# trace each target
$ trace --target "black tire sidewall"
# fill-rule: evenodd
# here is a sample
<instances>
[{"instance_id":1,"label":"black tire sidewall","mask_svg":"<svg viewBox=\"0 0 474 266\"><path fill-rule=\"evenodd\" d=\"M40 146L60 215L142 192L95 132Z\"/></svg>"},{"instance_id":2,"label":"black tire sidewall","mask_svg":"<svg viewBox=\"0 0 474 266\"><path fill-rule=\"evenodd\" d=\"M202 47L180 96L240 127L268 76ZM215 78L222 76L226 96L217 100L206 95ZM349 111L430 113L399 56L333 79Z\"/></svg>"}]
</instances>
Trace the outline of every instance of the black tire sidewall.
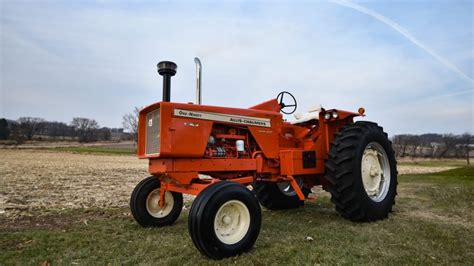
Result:
<instances>
[{"instance_id":1,"label":"black tire sidewall","mask_svg":"<svg viewBox=\"0 0 474 266\"><path fill-rule=\"evenodd\" d=\"M138 184L134 191L132 195L131 205L132 213L135 219L140 225L145 226L160 226L171 225L179 216L181 212L183 203L183 198L181 193L171 192L173 199L173 207L170 213L166 216L161 218L153 217L148 211L146 207L148 195L153 191L160 188L161 184L160 180L156 177L152 176L144 180Z\"/></svg>"},{"instance_id":2,"label":"black tire sidewall","mask_svg":"<svg viewBox=\"0 0 474 266\"><path fill-rule=\"evenodd\" d=\"M202 222L206 231L210 233L205 241L221 250L222 253L228 253L237 250L245 251L252 247L248 244L253 244L257 238L260 230L260 223L258 217L260 212L255 203L249 195L243 191L236 191L228 192L219 190L213 198L205 208L203 215L205 218ZM234 244L230 245L221 242L216 236L214 228L214 220L220 207L230 200L239 200L246 206L250 214L250 224L249 229L242 240Z\"/></svg>"},{"instance_id":3,"label":"black tire sidewall","mask_svg":"<svg viewBox=\"0 0 474 266\"><path fill-rule=\"evenodd\" d=\"M191 232L193 238L194 243L203 247L197 247L208 256L215 259L232 256L250 250L258 237L261 225L261 210L258 201L252 193L246 188L239 184L229 184L215 191L207 191L213 195L200 195L207 198L203 198L203 202L199 201L196 212L191 211L189 219L195 219L195 221L190 221L190 228L196 232ZM248 209L250 216L250 223L249 228L245 236L237 243L229 245L224 243L219 240L215 233L214 222L217 212L222 205L231 200L237 200L242 202ZM207 189L201 192L206 194Z\"/></svg>"},{"instance_id":4,"label":"black tire sidewall","mask_svg":"<svg viewBox=\"0 0 474 266\"><path fill-rule=\"evenodd\" d=\"M358 192L359 202L364 205L363 209L367 210L373 216L379 218L384 217L386 213L390 212L396 195L396 188L397 182L396 178L397 174L396 169L396 164L391 145L384 133L370 128L367 134L363 134L359 142L355 151L355 157L353 169L354 169L355 185ZM382 201L378 202L373 201L367 194L364 187L361 171L362 160L363 154L367 145L372 142L375 142L381 145L387 155L390 167L390 173L391 179L387 193L385 197Z\"/></svg>"}]
</instances>

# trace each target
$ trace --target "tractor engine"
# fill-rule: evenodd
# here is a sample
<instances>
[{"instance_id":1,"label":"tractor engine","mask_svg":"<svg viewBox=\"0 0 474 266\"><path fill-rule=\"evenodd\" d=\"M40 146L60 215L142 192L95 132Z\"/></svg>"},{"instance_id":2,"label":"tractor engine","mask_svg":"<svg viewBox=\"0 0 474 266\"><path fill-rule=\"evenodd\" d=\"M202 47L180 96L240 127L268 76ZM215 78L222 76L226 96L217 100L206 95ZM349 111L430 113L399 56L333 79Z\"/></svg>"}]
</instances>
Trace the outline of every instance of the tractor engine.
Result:
<instances>
[{"instance_id":1,"label":"tractor engine","mask_svg":"<svg viewBox=\"0 0 474 266\"><path fill-rule=\"evenodd\" d=\"M212 130L208 140L204 155L205 157L226 158L250 158L253 151L257 150L257 146L255 142L251 137L248 130L236 127L232 127L221 125L216 125Z\"/></svg>"}]
</instances>

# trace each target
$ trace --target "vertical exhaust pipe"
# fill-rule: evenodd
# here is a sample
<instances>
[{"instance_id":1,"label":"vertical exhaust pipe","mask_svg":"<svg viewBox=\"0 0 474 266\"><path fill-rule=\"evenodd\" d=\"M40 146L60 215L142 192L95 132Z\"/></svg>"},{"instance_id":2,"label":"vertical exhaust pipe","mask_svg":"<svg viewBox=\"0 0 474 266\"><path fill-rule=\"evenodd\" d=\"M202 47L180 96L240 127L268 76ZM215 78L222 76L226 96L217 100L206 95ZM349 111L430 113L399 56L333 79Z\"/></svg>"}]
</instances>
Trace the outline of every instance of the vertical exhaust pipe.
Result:
<instances>
[{"instance_id":1,"label":"vertical exhaust pipe","mask_svg":"<svg viewBox=\"0 0 474 266\"><path fill-rule=\"evenodd\" d=\"M201 80L202 74L201 67L202 69L201 60L200 62L199 58L196 57L195 56L194 61L196 65L196 104L197 104L201 105L202 101L201 88Z\"/></svg>"},{"instance_id":2,"label":"vertical exhaust pipe","mask_svg":"<svg viewBox=\"0 0 474 266\"><path fill-rule=\"evenodd\" d=\"M163 76L163 102L170 102L170 95L171 77L175 75L176 74L177 66L174 62L168 61L162 61L157 64L158 72L159 74Z\"/></svg>"}]
</instances>

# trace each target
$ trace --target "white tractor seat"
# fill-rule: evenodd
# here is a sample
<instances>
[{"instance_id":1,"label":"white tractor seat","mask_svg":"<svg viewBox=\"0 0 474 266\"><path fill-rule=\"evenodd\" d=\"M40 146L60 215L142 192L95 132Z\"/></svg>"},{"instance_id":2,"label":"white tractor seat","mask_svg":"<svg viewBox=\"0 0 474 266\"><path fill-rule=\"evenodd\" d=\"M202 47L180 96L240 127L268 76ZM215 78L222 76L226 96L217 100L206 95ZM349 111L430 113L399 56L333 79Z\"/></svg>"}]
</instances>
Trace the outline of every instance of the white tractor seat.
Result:
<instances>
[{"instance_id":1,"label":"white tractor seat","mask_svg":"<svg viewBox=\"0 0 474 266\"><path fill-rule=\"evenodd\" d=\"M292 121L289 122L292 124L297 124L306 122L312 120L318 120L319 118L319 114L322 108L322 107L320 104L319 106L311 108L305 113L296 113L294 116L296 120Z\"/></svg>"}]
</instances>

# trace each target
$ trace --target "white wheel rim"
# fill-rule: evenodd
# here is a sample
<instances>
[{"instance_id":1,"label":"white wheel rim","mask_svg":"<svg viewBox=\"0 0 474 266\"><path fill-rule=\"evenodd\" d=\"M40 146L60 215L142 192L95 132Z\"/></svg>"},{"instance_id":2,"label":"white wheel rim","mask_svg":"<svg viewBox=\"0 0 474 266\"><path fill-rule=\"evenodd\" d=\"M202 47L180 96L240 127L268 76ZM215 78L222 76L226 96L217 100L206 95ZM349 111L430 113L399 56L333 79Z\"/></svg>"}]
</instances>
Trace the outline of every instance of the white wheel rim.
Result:
<instances>
[{"instance_id":1,"label":"white wheel rim","mask_svg":"<svg viewBox=\"0 0 474 266\"><path fill-rule=\"evenodd\" d=\"M277 186L282 193L287 196L291 197L296 195L296 190L295 192L293 188L290 183L291 182L279 182L278 181ZM300 177L296 177L295 179L300 188L304 187L303 186L303 179Z\"/></svg>"},{"instance_id":2,"label":"white wheel rim","mask_svg":"<svg viewBox=\"0 0 474 266\"><path fill-rule=\"evenodd\" d=\"M163 207L159 207L160 193L160 188L158 188L154 190L147 196L146 204L146 208L149 214L154 217L157 218L163 218L170 214L173 208L174 204L174 199L172 193L168 191L165 192L165 203Z\"/></svg>"},{"instance_id":3,"label":"white wheel rim","mask_svg":"<svg viewBox=\"0 0 474 266\"><path fill-rule=\"evenodd\" d=\"M250 214L248 209L244 203L240 201L236 200L232 200L223 204L219 209L216 214L214 221L214 227L215 233L218 239L225 244L229 245L237 243L243 239L247 233L250 227Z\"/></svg>"},{"instance_id":4,"label":"white wheel rim","mask_svg":"<svg viewBox=\"0 0 474 266\"><path fill-rule=\"evenodd\" d=\"M390 166L387 154L384 149L380 144L375 142L370 142L366 147L363 153L361 164L361 172L363 184L365 190L370 199L376 202L379 202L385 199L389 189L391 176L390 170Z\"/></svg>"}]
</instances>

